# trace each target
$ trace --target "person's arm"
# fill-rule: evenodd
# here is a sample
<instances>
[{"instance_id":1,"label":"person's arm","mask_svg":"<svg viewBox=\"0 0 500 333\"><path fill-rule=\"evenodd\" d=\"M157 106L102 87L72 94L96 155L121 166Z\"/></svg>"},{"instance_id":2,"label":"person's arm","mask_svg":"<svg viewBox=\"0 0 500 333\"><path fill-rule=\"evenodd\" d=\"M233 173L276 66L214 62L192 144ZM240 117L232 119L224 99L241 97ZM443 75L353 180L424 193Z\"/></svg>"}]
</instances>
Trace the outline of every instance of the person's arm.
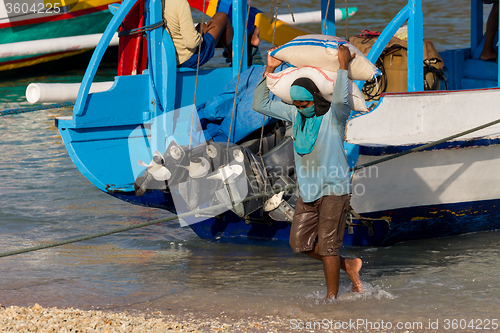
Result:
<instances>
[{"instance_id":1,"label":"person's arm","mask_svg":"<svg viewBox=\"0 0 500 333\"><path fill-rule=\"evenodd\" d=\"M293 121L295 114L295 107L279 101L271 101L269 98L269 90L266 83L266 73L273 73L277 67L281 64L281 61L275 58L270 56L268 51L267 64L263 77L257 85L254 92L254 98L252 107L256 111L265 115L287 121ZM272 51L273 49L268 50Z\"/></svg>"},{"instance_id":2,"label":"person's arm","mask_svg":"<svg viewBox=\"0 0 500 333\"><path fill-rule=\"evenodd\" d=\"M193 21L190 7L188 1L183 1L180 9L179 18L179 22L181 33L183 37L185 44L188 49L193 50L202 42L202 37L200 33L195 29Z\"/></svg>"},{"instance_id":3,"label":"person's arm","mask_svg":"<svg viewBox=\"0 0 500 333\"><path fill-rule=\"evenodd\" d=\"M339 45L338 50L338 56L340 65L337 74L337 80L336 80L333 92L332 108L335 113L335 115L340 122L345 123L349 116L351 111L351 107L348 100L348 68L349 62L354 58L355 54L351 55L351 54L348 48L342 45Z\"/></svg>"}]
</instances>

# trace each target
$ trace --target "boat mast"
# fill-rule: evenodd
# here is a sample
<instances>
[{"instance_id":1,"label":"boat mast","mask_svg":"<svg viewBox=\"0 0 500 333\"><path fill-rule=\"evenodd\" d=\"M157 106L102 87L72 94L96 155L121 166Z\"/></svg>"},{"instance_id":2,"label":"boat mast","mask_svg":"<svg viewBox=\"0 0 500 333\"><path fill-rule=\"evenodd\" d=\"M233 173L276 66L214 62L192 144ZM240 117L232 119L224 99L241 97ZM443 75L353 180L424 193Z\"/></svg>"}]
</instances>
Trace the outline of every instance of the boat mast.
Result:
<instances>
[{"instance_id":1,"label":"boat mast","mask_svg":"<svg viewBox=\"0 0 500 333\"><path fill-rule=\"evenodd\" d=\"M424 91L423 82L424 78L423 73L423 25L422 2L421 0L409 0L408 4L409 14L407 25L408 27L408 67L408 92Z\"/></svg>"},{"instance_id":2,"label":"boat mast","mask_svg":"<svg viewBox=\"0 0 500 333\"><path fill-rule=\"evenodd\" d=\"M335 0L321 0L321 27L325 26L324 32L322 32L323 34L328 35L335 36L336 33L335 28ZM327 9L328 7L328 11L327 13ZM325 21L326 19L326 23L325 25Z\"/></svg>"},{"instance_id":3,"label":"boat mast","mask_svg":"<svg viewBox=\"0 0 500 333\"><path fill-rule=\"evenodd\" d=\"M241 73L247 69L247 44L249 43L245 43L245 32L247 12L247 8L246 1L240 0L233 0L232 5L232 22L234 31L233 42L232 76L237 76L239 72L240 60L241 62ZM247 34L251 32L252 31L247 31ZM241 53L243 48L243 54Z\"/></svg>"}]
</instances>

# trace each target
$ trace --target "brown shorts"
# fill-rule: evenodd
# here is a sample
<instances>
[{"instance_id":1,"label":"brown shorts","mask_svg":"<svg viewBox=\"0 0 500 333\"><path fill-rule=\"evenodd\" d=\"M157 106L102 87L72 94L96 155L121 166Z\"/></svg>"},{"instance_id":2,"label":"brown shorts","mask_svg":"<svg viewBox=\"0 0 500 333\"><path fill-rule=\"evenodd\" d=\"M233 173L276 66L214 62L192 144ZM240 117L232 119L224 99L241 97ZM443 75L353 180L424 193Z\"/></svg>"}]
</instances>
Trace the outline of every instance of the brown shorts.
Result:
<instances>
[{"instance_id":1,"label":"brown shorts","mask_svg":"<svg viewBox=\"0 0 500 333\"><path fill-rule=\"evenodd\" d=\"M349 208L350 195L336 196L335 195L324 196L314 202L304 203L300 196L295 209L295 213L291 228L289 242L294 252L305 252L313 250L318 237L319 255L324 256L333 256L338 255L343 242L347 212Z\"/></svg>"}]
</instances>

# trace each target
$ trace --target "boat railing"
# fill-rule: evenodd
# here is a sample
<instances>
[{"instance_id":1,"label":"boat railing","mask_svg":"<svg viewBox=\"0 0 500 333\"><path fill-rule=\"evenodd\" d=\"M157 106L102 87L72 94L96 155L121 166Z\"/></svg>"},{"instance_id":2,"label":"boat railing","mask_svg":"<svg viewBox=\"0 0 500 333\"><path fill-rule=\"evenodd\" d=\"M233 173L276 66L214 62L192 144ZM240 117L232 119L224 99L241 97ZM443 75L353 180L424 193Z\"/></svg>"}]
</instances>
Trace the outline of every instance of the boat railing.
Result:
<instances>
[{"instance_id":1,"label":"boat railing","mask_svg":"<svg viewBox=\"0 0 500 333\"><path fill-rule=\"evenodd\" d=\"M423 83L424 79L423 70L423 24L422 5L421 0L409 0L407 5L399 12L385 28L372 47L367 57L372 63L375 63L391 39L404 22L407 21L408 31L407 67L408 69L408 92L424 91ZM360 88L365 82L359 82Z\"/></svg>"},{"instance_id":2,"label":"boat railing","mask_svg":"<svg viewBox=\"0 0 500 333\"><path fill-rule=\"evenodd\" d=\"M190 97L195 88L195 74L178 70L176 62L175 49L171 38L165 29L154 29L147 32L148 54L148 69L141 73L147 75L149 82L149 110L142 110L144 117L135 117L151 123L152 150L165 151L165 139L169 134L168 124L155 120L165 113L176 110L180 107L187 104L187 100L191 98L191 105L194 100ZM77 127L79 123L87 123L88 121L81 122L83 116L97 117L86 112L90 103L89 94L91 85L102 58L114 34L138 0L123 0L122 4L112 10L113 16L93 54L83 78L73 112L72 124ZM213 79L218 73L221 78L228 79L247 69L247 56L245 38L245 29L247 13L246 1L238 0L232 0L232 15L234 32L232 68L223 68L216 70L203 71L199 74L207 75L207 79ZM161 0L139 0L146 1L146 25L153 25L163 20ZM213 92L216 87L205 87L205 89L199 93L200 97L197 102L206 97L208 93ZM193 86L187 94L183 89L182 99L176 92L183 86ZM145 83L142 79L138 82ZM115 80L116 86L119 80Z\"/></svg>"},{"instance_id":3,"label":"boat railing","mask_svg":"<svg viewBox=\"0 0 500 333\"><path fill-rule=\"evenodd\" d=\"M382 32L366 57L374 64L396 32L407 20L408 42L407 58L408 78L408 92L414 92L423 91L423 84L424 80L423 71L423 25L422 0L409 0L407 5L398 13ZM484 44L483 23L483 4L482 0L471 0L471 28L470 49L456 56L465 55L465 59L459 61L461 67L457 73L451 70L449 79L460 80L464 70L464 66L469 66L475 70L481 72L487 67L489 73L496 66L495 75L496 77L494 86L500 87L500 66L477 63ZM483 83L477 83L477 88L484 88L491 87L491 82L481 81ZM462 89L461 84L450 84L455 89ZM492 80L491 75L486 73L483 80ZM449 65L452 66L457 66L453 60ZM359 82L358 85L361 88L364 82ZM470 85L466 85L466 89L471 89Z\"/></svg>"},{"instance_id":4,"label":"boat railing","mask_svg":"<svg viewBox=\"0 0 500 333\"><path fill-rule=\"evenodd\" d=\"M104 32L92 56L83 78L73 111L73 122L75 117L82 116L84 112L88 94L89 94L90 88L96 73L101 60L110 42L118 28L129 12L138 0L124 0L114 14L110 22Z\"/></svg>"}]
</instances>

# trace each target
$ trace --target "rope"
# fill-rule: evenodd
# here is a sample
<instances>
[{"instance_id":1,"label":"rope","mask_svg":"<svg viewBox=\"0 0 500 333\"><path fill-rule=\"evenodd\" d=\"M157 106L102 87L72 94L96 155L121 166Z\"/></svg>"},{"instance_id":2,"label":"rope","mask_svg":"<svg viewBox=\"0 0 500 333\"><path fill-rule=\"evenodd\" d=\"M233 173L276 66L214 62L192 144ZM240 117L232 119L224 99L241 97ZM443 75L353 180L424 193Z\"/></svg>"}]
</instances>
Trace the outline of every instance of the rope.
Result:
<instances>
[{"instance_id":1,"label":"rope","mask_svg":"<svg viewBox=\"0 0 500 333\"><path fill-rule=\"evenodd\" d=\"M273 15L274 25L273 30L272 43L272 47L276 46L275 45L275 37L276 29L277 19L278 9L280 2L276 4L275 3L274 17Z\"/></svg>"},{"instance_id":2,"label":"rope","mask_svg":"<svg viewBox=\"0 0 500 333\"><path fill-rule=\"evenodd\" d=\"M164 25L163 20L162 21L142 27L129 30L125 30L118 33L118 37L122 37L126 36L133 35L141 33L141 34L148 31L156 29L163 26Z\"/></svg>"},{"instance_id":3,"label":"rope","mask_svg":"<svg viewBox=\"0 0 500 333\"><path fill-rule=\"evenodd\" d=\"M12 115L30 112L45 110L59 108L75 106L75 102L63 102L61 103L35 106L20 108L19 107L15 109L6 109L2 111L0 111L0 116Z\"/></svg>"},{"instance_id":4,"label":"rope","mask_svg":"<svg viewBox=\"0 0 500 333\"><path fill-rule=\"evenodd\" d=\"M269 14L269 23L272 23L273 19L275 22L277 19L277 6L278 8L281 4L281 0L272 0L271 3ZM289 3L287 0L285 0L286 3L291 15L293 23L294 21L295 23L295 19L293 13L293 12ZM274 12L273 10L274 7ZM274 42L273 45L274 47Z\"/></svg>"},{"instance_id":5,"label":"rope","mask_svg":"<svg viewBox=\"0 0 500 333\"><path fill-rule=\"evenodd\" d=\"M242 45L240 58L237 78L234 96L233 103L233 107L230 125L228 139L227 144L227 148L229 148L230 138L231 138L233 122L234 118L236 105L237 95L240 77L243 59L246 42L247 37L248 23L249 19L250 7L251 0L248 0L247 11L244 33L244 37Z\"/></svg>"},{"instance_id":6,"label":"rope","mask_svg":"<svg viewBox=\"0 0 500 333\"><path fill-rule=\"evenodd\" d=\"M196 75L195 78L195 84L193 102L193 107L190 132L189 144L189 148L191 148L192 142L192 138L194 123L194 119L196 108L196 101L197 89L199 74L200 61L201 51L201 47L202 43L201 41L198 47ZM204 30L203 32L203 27L205 12L206 1L203 1L203 6L202 17L200 25L201 32L200 32L202 40L203 40Z\"/></svg>"},{"instance_id":7,"label":"rope","mask_svg":"<svg viewBox=\"0 0 500 333\"><path fill-rule=\"evenodd\" d=\"M330 4L330 0L328 0L325 14L323 26L321 34L325 34L327 18Z\"/></svg>"},{"instance_id":8,"label":"rope","mask_svg":"<svg viewBox=\"0 0 500 333\"><path fill-rule=\"evenodd\" d=\"M154 220L138 224L128 226L108 231L90 235L50 243L27 248L26 248L0 253L0 258L40 250L64 245L92 239L141 228L152 225L166 222L199 214L226 207L226 204L221 204L214 206L205 208L164 218ZM259 194L249 197L244 198L242 202L249 201L278 193L282 191L290 191L298 185L290 185L285 187L281 187L269 192Z\"/></svg>"},{"instance_id":9,"label":"rope","mask_svg":"<svg viewBox=\"0 0 500 333\"><path fill-rule=\"evenodd\" d=\"M259 157L261 161L262 165L264 165L263 155L262 151L263 141L264 130L265 122L265 115L263 115L262 125L261 130L259 146L259 150L257 154ZM267 181L265 181L264 184L264 189L266 192L267 188ZM267 170L264 166L264 174L267 178Z\"/></svg>"},{"instance_id":10,"label":"rope","mask_svg":"<svg viewBox=\"0 0 500 333\"><path fill-rule=\"evenodd\" d=\"M346 34L345 41L349 41L348 34L348 26L349 16L348 5L347 0L345 0L346 19Z\"/></svg>"}]
</instances>

